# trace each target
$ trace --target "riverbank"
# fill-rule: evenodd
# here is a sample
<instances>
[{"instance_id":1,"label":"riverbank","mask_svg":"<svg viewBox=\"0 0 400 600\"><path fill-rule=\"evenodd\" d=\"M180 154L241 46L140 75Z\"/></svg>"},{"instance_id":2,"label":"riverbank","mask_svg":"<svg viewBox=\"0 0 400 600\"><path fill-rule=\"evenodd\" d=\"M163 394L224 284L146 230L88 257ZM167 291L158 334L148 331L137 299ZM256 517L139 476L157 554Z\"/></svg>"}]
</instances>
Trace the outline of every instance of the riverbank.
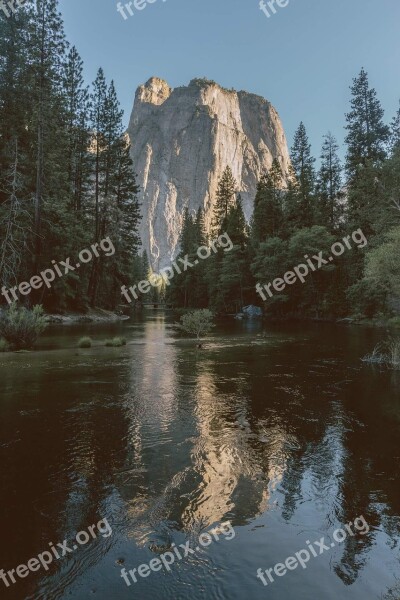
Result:
<instances>
[{"instance_id":1,"label":"riverbank","mask_svg":"<svg viewBox=\"0 0 400 600\"><path fill-rule=\"evenodd\" d=\"M130 317L126 315L116 313L103 309L98 308L94 309L89 309L84 313L75 313L70 311L63 313L45 314L46 323L68 325L73 325L79 323L111 323L128 320Z\"/></svg>"}]
</instances>

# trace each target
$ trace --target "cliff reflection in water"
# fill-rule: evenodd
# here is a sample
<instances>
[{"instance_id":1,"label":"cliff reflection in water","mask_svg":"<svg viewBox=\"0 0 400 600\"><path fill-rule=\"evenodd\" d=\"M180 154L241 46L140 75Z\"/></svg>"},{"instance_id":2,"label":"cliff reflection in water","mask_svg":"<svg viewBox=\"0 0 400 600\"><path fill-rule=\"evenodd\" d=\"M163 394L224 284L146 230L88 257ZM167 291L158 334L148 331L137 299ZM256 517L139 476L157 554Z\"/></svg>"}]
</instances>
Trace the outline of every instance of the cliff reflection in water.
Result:
<instances>
[{"instance_id":1,"label":"cliff reflection in water","mask_svg":"<svg viewBox=\"0 0 400 600\"><path fill-rule=\"evenodd\" d=\"M317 348L302 336L284 336L271 333L268 340L250 342L248 338L210 339L205 350L198 352L185 340L160 339L165 333L163 319L146 322L145 343L141 348L142 360L131 363L131 389L126 396L125 405L130 420L125 479L119 488L129 506L130 534L142 547L154 543L163 548L170 544L176 529L189 534L230 518L234 525L243 525L270 511L275 512L286 522L298 522L300 518L316 532L322 529L328 536L339 524L351 522L362 513L372 527L369 536L346 539L342 558L335 566L336 574L347 584L353 583L364 563L376 536L375 529L387 529L379 508L374 502L369 485L373 461L380 460L368 440L367 429L374 428L374 435L381 435L371 412L371 389L364 390L369 409L359 400L359 383L353 384L340 360L332 360L332 351L324 343ZM398 505L398 499L390 481L386 481L389 504ZM388 463L394 463L388 447ZM396 423L388 429L396 430Z\"/></svg>"}]
</instances>

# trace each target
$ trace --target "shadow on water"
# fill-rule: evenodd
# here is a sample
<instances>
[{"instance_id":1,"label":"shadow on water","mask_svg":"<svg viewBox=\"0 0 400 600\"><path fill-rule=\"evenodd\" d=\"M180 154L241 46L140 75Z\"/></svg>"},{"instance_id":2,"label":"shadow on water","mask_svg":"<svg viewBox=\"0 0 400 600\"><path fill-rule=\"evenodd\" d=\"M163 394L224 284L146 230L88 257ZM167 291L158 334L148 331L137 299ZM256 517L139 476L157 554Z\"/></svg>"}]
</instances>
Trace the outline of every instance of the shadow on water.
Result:
<instances>
[{"instance_id":1,"label":"shadow on water","mask_svg":"<svg viewBox=\"0 0 400 600\"><path fill-rule=\"evenodd\" d=\"M0 355L0 392L2 416L0 427L2 531L1 567L9 571L64 539L73 540L75 534L106 517L113 530L111 537L98 537L50 566L48 573L41 570L3 589L6 598L125 600L133 596L152 599L235 599L309 600L310 596L331 599L395 598L399 563L399 527L400 501L398 490L400 409L399 373L365 367L359 360L383 335L379 331L324 325L263 325L257 322L228 322L217 326L201 351L175 331L172 318L158 311L117 325L49 328L36 353ZM195 549L200 533L229 519L236 530L234 539L223 538L173 564L170 573L163 569L126 586L120 568L133 569L188 541ZM321 555L265 586L256 578L257 568L268 569L322 537L331 545L335 529L362 516L369 523L369 532L348 537ZM128 338L124 348L104 348L104 338L120 334ZM81 335L92 335L95 346L86 350L76 349Z\"/></svg>"}]
</instances>

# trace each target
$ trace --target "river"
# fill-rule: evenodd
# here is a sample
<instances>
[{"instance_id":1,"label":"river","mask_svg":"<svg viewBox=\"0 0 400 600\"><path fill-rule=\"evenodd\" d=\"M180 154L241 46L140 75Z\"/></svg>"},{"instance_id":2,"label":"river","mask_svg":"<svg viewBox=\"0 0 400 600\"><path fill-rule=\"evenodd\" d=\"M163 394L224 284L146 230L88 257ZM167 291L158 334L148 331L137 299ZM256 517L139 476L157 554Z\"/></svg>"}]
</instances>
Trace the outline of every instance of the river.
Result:
<instances>
[{"instance_id":1,"label":"river","mask_svg":"<svg viewBox=\"0 0 400 600\"><path fill-rule=\"evenodd\" d=\"M400 488L399 483L400 373L364 365L359 359L387 334L381 330L325 324L265 324L241 321L218 324L201 350L175 330L172 318L159 310L121 323L109 325L50 326L42 337L35 352L0 354L1 567L7 571L27 562L32 558L104 519L109 525L108 535L98 535L49 565L16 580L7 587L0 579L1 598L40 600L125 600L132 598L155 600L276 600L399 599ZM257 576L257 569L267 570L324 537L324 548L306 562L264 583ZM167 552L188 546L195 550L156 571L144 567L136 582L121 576L121 569L132 570ZM356 529L339 543L333 533L361 517L368 527ZM229 521L221 535L200 548L199 535ZM103 341L111 335L124 335L129 343L123 348L106 348ZM90 335L95 342L91 349L77 349L77 340L83 335Z\"/></svg>"}]
</instances>

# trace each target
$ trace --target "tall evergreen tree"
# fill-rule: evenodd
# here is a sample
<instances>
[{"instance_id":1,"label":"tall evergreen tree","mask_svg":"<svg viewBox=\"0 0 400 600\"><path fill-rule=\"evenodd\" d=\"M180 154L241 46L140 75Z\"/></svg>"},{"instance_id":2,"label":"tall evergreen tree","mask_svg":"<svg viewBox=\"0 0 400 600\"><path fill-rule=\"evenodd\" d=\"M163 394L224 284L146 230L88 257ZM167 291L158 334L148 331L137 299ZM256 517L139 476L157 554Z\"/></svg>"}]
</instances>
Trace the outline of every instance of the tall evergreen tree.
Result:
<instances>
[{"instance_id":1,"label":"tall evergreen tree","mask_svg":"<svg viewBox=\"0 0 400 600\"><path fill-rule=\"evenodd\" d=\"M375 234L375 225L383 206L382 170L383 162L386 157L386 147L389 136L389 129L383 122L383 111L375 90L370 88L367 73L362 69L360 75L353 80L351 104L352 111L346 115L348 133L346 138L347 146L346 168L348 177L348 200L347 205L349 222L351 227L362 227L365 234L370 238ZM356 268L360 271L362 266L359 260Z\"/></svg>"},{"instance_id":2,"label":"tall evergreen tree","mask_svg":"<svg viewBox=\"0 0 400 600\"><path fill-rule=\"evenodd\" d=\"M293 145L291 149L291 160L298 185L297 190L297 206L293 207L297 212L297 218L293 214L294 220L299 227L306 227L311 225L313 221L314 211L315 173L314 166L315 159L311 156L311 146L309 142L305 127L303 122L301 122L295 134Z\"/></svg>"},{"instance_id":3,"label":"tall evergreen tree","mask_svg":"<svg viewBox=\"0 0 400 600\"><path fill-rule=\"evenodd\" d=\"M380 164L386 156L385 147L389 137L389 129L383 122L384 111L377 97L376 89L370 88L367 73L363 68L358 77L354 78L351 88L351 110L346 116L347 123L346 128L348 132L346 139L347 146L346 167L347 173L350 180L354 178L361 167L365 167L369 164L376 166Z\"/></svg>"},{"instance_id":4,"label":"tall evergreen tree","mask_svg":"<svg viewBox=\"0 0 400 600\"><path fill-rule=\"evenodd\" d=\"M282 186L282 172L278 161L274 158L270 171L262 175L257 186L257 192L255 197L251 231L252 243L256 245L264 241L267 236L275 236L280 234L283 223L283 214L282 201L283 197Z\"/></svg>"},{"instance_id":5,"label":"tall evergreen tree","mask_svg":"<svg viewBox=\"0 0 400 600\"><path fill-rule=\"evenodd\" d=\"M33 105L30 125L35 132L36 139L34 144L35 170L34 203L34 263L38 266L42 249L42 240L47 234L42 231L42 216L45 201L50 202L49 209L52 214L50 221L54 221L54 211L58 212L53 205L54 194L61 203L65 198L61 198L66 191L66 179L65 166L60 156L66 152L65 125L65 105L62 93L62 78L65 59L66 43L63 24L57 0L36 0L31 9L31 22L29 30L29 67L31 98Z\"/></svg>"},{"instance_id":6,"label":"tall evergreen tree","mask_svg":"<svg viewBox=\"0 0 400 600\"><path fill-rule=\"evenodd\" d=\"M29 175L29 155L33 140L31 132L26 126L28 112L30 108L30 99L28 90L27 72L29 59L28 44L29 14L26 7L22 7L7 18L2 12L0 19L0 282L7 287L17 284L28 265L24 266L27 246L31 235L31 181Z\"/></svg>"},{"instance_id":7,"label":"tall evergreen tree","mask_svg":"<svg viewBox=\"0 0 400 600\"><path fill-rule=\"evenodd\" d=\"M239 193L233 205L229 209L227 217L225 221L226 225L225 230L232 242L244 249L246 245L248 236L248 229L243 209L241 196Z\"/></svg>"},{"instance_id":8,"label":"tall evergreen tree","mask_svg":"<svg viewBox=\"0 0 400 600\"><path fill-rule=\"evenodd\" d=\"M317 182L318 200L318 211L322 226L327 224L331 232L339 226L342 213L342 203L343 199L342 186L342 167L338 153L339 147L334 136L329 132L324 138L321 155L321 165L318 174Z\"/></svg>"},{"instance_id":9,"label":"tall evergreen tree","mask_svg":"<svg viewBox=\"0 0 400 600\"><path fill-rule=\"evenodd\" d=\"M172 280L167 290L167 299L174 304L185 307L193 306L193 288L194 276L193 269L188 269L187 271L183 271L180 275ZM198 232L196 232L196 224L192 216L189 212L188 208L185 208L183 216L182 227L179 242L180 251L176 259L183 258L187 255L191 263L194 250L196 247L196 239L198 236Z\"/></svg>"},{"instance_id":10,"label":"tall evergreen tree","mask_svg":"<svg viewBox=\"0 0 400 600\"><path fill-rule=\"evenodd\" d=\"M114 246L120 250L123 260L118 264L114 258L112 298L116 298L118 283L131 271L132 263L129 257L136 253L139 245L137 230L140 217L137 195L138 190L130 156L130 147L124 135L124 130L122 122L123 112L120 108L113 81L107 89L103 71L99 70L94 86L92 113L93 123L93 141L95 156L95 227L96 241L112 235ZM93 259L88 291L91 305L95 306L100 282L103 276L104 254Z\"/></svg>"},{"instance_id":11,"label":"tall evergreen tree","mask_svg":"<svg viewBox=\"0 0 400 600\"><path fill-rule=\"evenodd\" d=\"M95 199L94 239L98 240L100 233L100 215L102 192L104 188L104 182L106 178L106 154L105 156L106 144L107 110L107 86L103 69L99 68L95 81L94 80L91 96L91 110L90 114L92 137L91 147L94 155L94 191Z\"/></svg>"},{"instance_id":12,"label":"tall evergreen tree","mask_svg":"<svg viewBox=\"0 0 400 600\"><path fill-rule=\"evenodd\" d=\"M89 124L89 91L83 80L83 63L75 47L72 47L68 54L64 71L64 79L63 83L67 106L67 153L68 176L73 209L80 213L86 208L86 200L89 192L91 171L91 156L89 150L90 141Z\"/></svg>"},{"instance_id":13,"label":"tall evergreen tree","mask_svg":"<svg viewBox=\"0 0 400 600\"><path fill-rule=\"evenodd\" d=\"M214 209L212 226L214 235L217 235L224 230L225 222L228 215L229 209L234 203L237 190L237 183L233 176L231 168L227 165L218 183L217 195Z\"/></svg>"}]
</instances>

